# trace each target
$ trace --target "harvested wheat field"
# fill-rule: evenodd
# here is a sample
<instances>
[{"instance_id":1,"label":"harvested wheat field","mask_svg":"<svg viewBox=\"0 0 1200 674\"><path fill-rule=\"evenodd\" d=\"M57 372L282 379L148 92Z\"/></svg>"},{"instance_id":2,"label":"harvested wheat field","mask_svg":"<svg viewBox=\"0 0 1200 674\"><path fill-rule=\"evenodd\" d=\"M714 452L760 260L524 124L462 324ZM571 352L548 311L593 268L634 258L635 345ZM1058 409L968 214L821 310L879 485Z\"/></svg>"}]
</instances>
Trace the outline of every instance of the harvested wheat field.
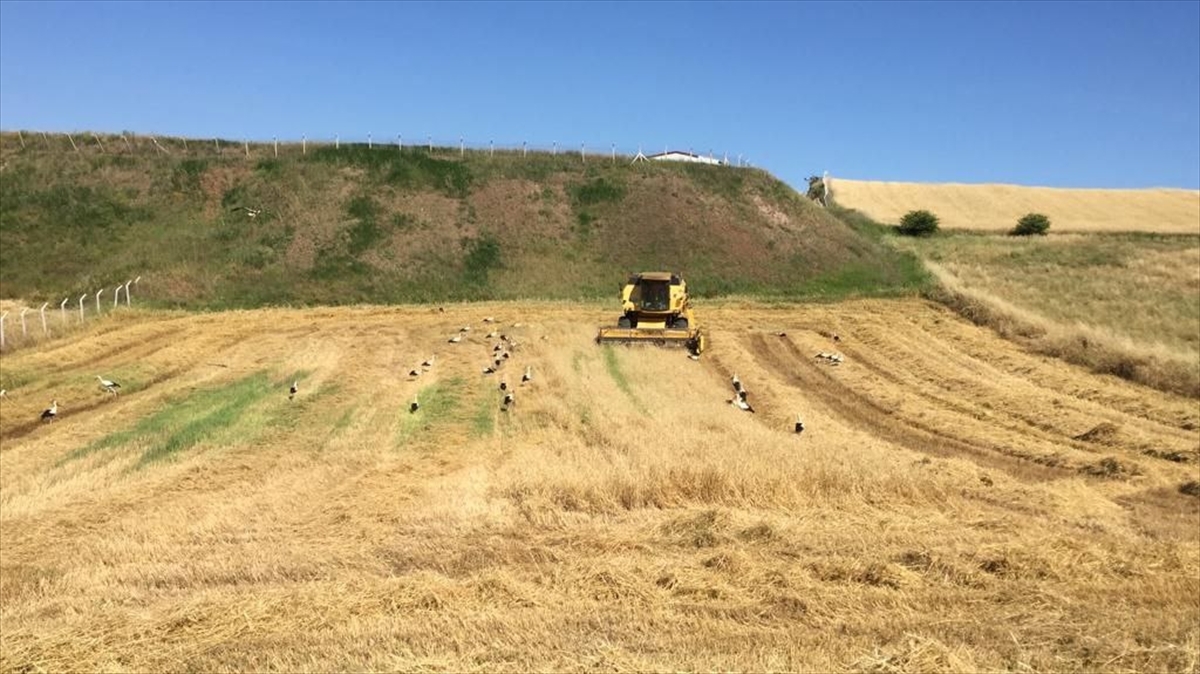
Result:
<instances>
[{"instance_id":1,"label":"harvested wheat field","mask_svg":"<svg viewBox=\"0 0 1200 674\"><path fill-rule=\"evenodd\" d=\"M711 335L710 348L697 363L680 351L593 344L595 326L616 319L607 305L524 303L181 314L120 311L69 337L9 353L0 362L8 395L0 401L0 669L7 671L641 670L962 671L1196 671L1200 655L1200 413L1195 402L1030 354L932 304L906 298L813 305L706 302L696 308ZM744 382L754 414L731 407L733 374ZM483 374L499 342L511 355L494 374ZM117 396L99 388L97 374L123 384ZM57 421L38 421L52 399L60 403ZM845 356L840 365L813 356L823 351ZM502 411L501 379L515 395ZM807 429L793 433L797 413Z\"/></svg>"},{"instance_id":2,"label":"harvested wheat field","mask_svg":"<svg viewBox=\"0 0 1200 674\"><path fill-rule=\"evenodd\" d=\"M1139 189L1135 190L1071 189L995 184L936 184L849 180L831 177L830 186L833 199L842 206L858 210L883 223L896 224L906 212L922 209L931 211L939 217L941 228L989 231L1010 231L1023 215L1034 211L1050 217L1053 232L1149 232L1183 234L1200 234L1200 191L1177 189Z\"/></svg>"}]
</instances>

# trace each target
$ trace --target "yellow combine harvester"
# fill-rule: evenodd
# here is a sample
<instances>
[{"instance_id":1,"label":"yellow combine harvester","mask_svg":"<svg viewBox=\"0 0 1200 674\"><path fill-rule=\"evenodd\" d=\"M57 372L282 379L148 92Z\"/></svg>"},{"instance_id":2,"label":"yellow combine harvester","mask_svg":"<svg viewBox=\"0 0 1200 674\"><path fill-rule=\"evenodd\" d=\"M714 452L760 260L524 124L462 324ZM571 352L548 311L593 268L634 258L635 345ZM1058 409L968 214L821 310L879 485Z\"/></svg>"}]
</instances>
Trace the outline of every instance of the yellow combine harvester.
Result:
<instances>
[{"instance_id":1,"label":"yellow combine harvester","mask_svg":"<svg viewBox=\"0 0 1200 674\"><path fill-rule=\"evenodd\" d=\"M601 328L596 340L599 344L615 342L686 346L693 354L700 354L705 347L705 339L691 311L686 283L678 274L667 272L644 272L629 277L621 292L623 313L615 328L609 327Z\"/></svg>"}]
</instances>

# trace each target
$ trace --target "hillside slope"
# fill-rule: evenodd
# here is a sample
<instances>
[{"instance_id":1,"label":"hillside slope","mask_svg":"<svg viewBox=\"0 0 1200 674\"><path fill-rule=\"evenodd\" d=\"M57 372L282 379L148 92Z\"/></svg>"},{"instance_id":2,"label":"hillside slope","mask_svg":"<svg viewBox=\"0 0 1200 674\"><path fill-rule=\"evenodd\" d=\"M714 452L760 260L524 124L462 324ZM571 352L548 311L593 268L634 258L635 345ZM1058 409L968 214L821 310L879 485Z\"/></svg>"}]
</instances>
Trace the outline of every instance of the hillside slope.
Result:
<instances>
[{"instance_id":1,"label":"hillside slope","mask_svg":"<svg viewBox=\"0 0 1200 674\"><path fill-rule=\"evenodd\" d=\"M699 302L714 345L698 363L676 350L596 346L592 327L610 316L602 304L518 302L450 305L215 312L114 311L70 337L4 356L0 425L0 671L399 671L1191 671L1200 656L1200 413L1193 402L1034 355L925 301L902 299L796 305L724 300ZM480 374L494 354L486 329L507 333L512 356L495 375ZM729 406L733 373L745 383L755 415ZM37 415L54 398L61 405L58 422L40 423ZM125 384L116 398L96 386L99 373ZM500 377L517 393L513 408L501 411ZM845 354L839 367L812 357L830 349ZM432 366L416 378L404 374L432 355ZM445 341L462 326L473 328L458 345ZM798 413L808 426L799 437L791 431Z\"/></svg>"},{"instance_id":2,"label":"hillside slope","mask_svg":"<svg viewBox=\"0 0 1200 674\"><path fill-rule=\"evenodd\" d=\"M930 210L939 216L943 228L991 231L1009 231L1020 217L1033 211L1050 216L1054 232L1146 232L1200 234L1200 191L1174 189L1119 190L1089 189L1065 189L995 184L935 184L865 181L830 178L832 197L839 205L861 211L880 222L895 224L905 212L920 209Z\"/></svg>"},{"instance_id":3,"label":"hillside slope","mask_svg":"<svg viewBox=\"0 0 1200 674\"><path fill-rule=\"evenodd\" d=\"M280 146L278 158L270 146L218 145L175 140L126 146L118 136L72 150L61 138L22 146L8 133L0 142L0 297L49 301L142 275L141 296L161 304L194 307L251 307L265 304L424 301L528 297L561 298L609 296L632 270L667 267L690 276L697 294L746 293L819 296L866 288L882 293L912 287L920 278L915 261L846 226L763 171L711 166L628 162L563 155L460 152L446 148L342 147Z\"/></svg>"}]
</instances>

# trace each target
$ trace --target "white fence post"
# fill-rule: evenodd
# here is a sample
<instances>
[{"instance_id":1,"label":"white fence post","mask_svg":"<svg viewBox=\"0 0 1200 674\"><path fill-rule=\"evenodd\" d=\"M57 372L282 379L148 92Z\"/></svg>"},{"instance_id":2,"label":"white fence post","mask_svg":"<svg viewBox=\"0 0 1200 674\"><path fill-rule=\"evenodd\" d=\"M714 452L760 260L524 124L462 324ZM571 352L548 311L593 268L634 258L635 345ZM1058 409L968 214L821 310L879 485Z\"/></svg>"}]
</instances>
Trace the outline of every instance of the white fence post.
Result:
<instances>
[{"instance_id":1,"label":"white fence post","mask_svg":"<svg viewBox=\"0 0 1200 674\"><path fill-rule=\"evenodd\" d=\"M69 300L69 298L65 298L60 305L60 309L61 317L63 325L66 325L67 321L65 310L65 305Z\"/></svg>"},{"instance_id":2,"label":"white fence post","mask_svg":"<svg viewBox=\"0 0 1200 674\"><path fill-rule=\"evenodd\" d=\"M464 141L462 136L460 136L460 157L465 156L465 146Z\"/></svg>"},{"instance_id":3,"label":"white fence post","mask_svg":"<svg viewBox=\"0 0 1200 674\"><path fill-rule=\"evenodd\" d=\"M402 135L398 134L397 138L398 150L400 152L402 152Z\"/></svg>"},{"instance_id":4,"label":"white fence post","mask_svg":"<svg viewBox=\"0 0 1200 674\"><path fill-rule=\"evenodd\" d=\"M372 149L373 147L371 132L367 134L368 142L368 149Z\"/></svg>"},{"instance_id":5,"label":"white fence post","mask_svg":"<svg viewBox=\"0 0 1200 674\"><path fill-rule=\"evenodd\" d=\"M302 154L306 154L306 135L302 135Z\"/></svg>"},{"instance_id":6,"label":"white fence post","mask_svg":"<svg viewBox=\"0 0 1200 674\"><path fill-rule=\"evenodd\" d=\"M337 134L335 134L335 149L340 149L340 136Z\"/></svg>"},{"instance_id":7,"label":"white fence post","mask_svg":"<svg viewBox=\"0 0 1200 674\"><path fill-rule=\"evenodd\" d=\"M277 158L278 156L278 144L277 137L273 136L273 147L274 157Z\"/></svg>"},{"instance_id":8,"label":"white fence post","mask_svg":"<svg viewBox=\"0 0 1200 674\"><path fill-rule=\"evenodd\" d=\"M23 307L20 313L21 322L22 326L22 334L23 338L27 338L27 329L25 315L28 311L28 307Z\"/></svg>"},{"instance_id":9,"label":"white fence post","mask_svg":"<svg viewBox=\"0 0 1200 674\"><path fill-rule=\"evenodd\" d=\"M527 153L527 142L523 140L522 145L522 157L525 158Z\"/></svg>"},{"instance_id":10,"label":"white fence post","mask_svg":"<svg viewBox=\"0 0 1200 674\"><path fill-rule=\"evenodd\" d=\"M101 313L100 295L106 290L102 288L96 292L95 296L97 309L97 314L100 315Z\"/></svg>"},{"instance_id":11,"label":"white fence post","mask_svg":"<svg viewBox=\"0 0 1200 674\"><path fill-rule=\"evenodd\" d=\"M493 157L494 155L494 141L490 140L489 141L489 157Z\"/></svg>"},{"instance_id":12,"label":"white fence post","mask_svg":"<svg viewBox=\"0 0 1200 674\"><path fill-rule=\"evenodd\" d=\"M74 143L72 135L68 133L67 135L70 142L75 152L78 153L79 151L77 145Z\"/></svg>"},{"instance_id":13,"label":"white fence post","mask_svg":"<svg viewBox=\"0 0 1200 674\"><path fill-rule=\"evenodd\" d=\"M244 149L246 157L249 158L250 155L248 147L248 140L244 139Z\"/></svg>"},{"instance_id":14,"label":"white fence post","mask_svg":"<svg viewBox=\"0 0 1200 674\"><path fill-rule=\"evenodd\" d=\"M120 291L122 286L119 283L114 290L114 302L113 307L115 308L119 305L119 301Z\"/></svg>"},{"instance_id":15,"label":"white fence post","mask_svg":"<svg viewBox=\"0 0 1200 674\"><path fill-rule=\"evenodd\" d=\"M552 151L552 156L556 156L557 152L557 145L556 141L553 142Z\"/></svg>"},{"instance_id":16,"label":"white fence post","mask_svg":"<svg viewBox=\"0 0 1200 674\"><path fill-rule=\"evenodd\" d=\"M130 302L129 287L132 281L128 281L124 285L127 303L127 307L130 306Z\"/></svg>"},{"instance_id":17,"label":"white fence post","mask_svg":"<svg viewBox=\"0 0 1200 674\"><path fill-rule=\"evenodd\" d=\"M431 135L427 136L428 150L431 154L432 150L432 144Z\"/></svg>"},{"instance_id":18,"label":"white fence post","mask_svg":"<svg viewBox=\"0 0 1200 674\"><path fill-rule=\"evenodd\" d=\"M84 301L87 297L87 293L85 293L79 297L80 324L84 322Z\"/></svg>"},{"instance_id":19,"label":"white fence post","mask_svg":"<svg viewBox=\"0 0 1200 674\"><path fill-rule=\"evenodd\" d=\"M586 162L585 145L581 143L581 161Z\"/></svg>"},{"instance_id":20,"label":"white fence post","mask_svg":"<svg viewBox=\"0 0 1200 674\"><path fill-rule=\"evenodd\" d=\"M45 311L50 302L45 302L42 306L40 310L41 321L43 329L44 336L48 336L48 329L46 321Z\"/></svg>"},{"instance_id":21,"label":"white fence post","mask_svg":"<svg viewBox=\"0 0 1200 674\"><path fill-rule=\"evenodd\" d=\"M94 133L91 134L100 148L102 153L106 153L104 146L100 139L98 135Z\"/></svg>"},{"instance_id":22,"label":"white fence post","mask_svg":"<svg viewBox=\"0 0 1200 674\"><path fill-rule=\"evenodd\" d=\"M611 153L612 151L612 163L616 164L615 163L615 143L613 143Z\"/></svg>"},{"instance_id":23,"label":"white fence post","mask_svg":"<svg viewBox=\"0 0 1200 674\"><path fill-rule=\"evenodd\" d=\"M0 313L0 350L3 350L5 344L4 325L4 320L7 316L9 312Z\"/></svg>"},{"instance_id":24,"label":"white fence post","mask_svg":"<svg viewBox=\"0 0 1200 674\"><path fill-rule=\"evenodd\" d=\"M18 136L22 149L25 149L25 143L21 131L18 131Z\"/></svg>"}]
</instances>

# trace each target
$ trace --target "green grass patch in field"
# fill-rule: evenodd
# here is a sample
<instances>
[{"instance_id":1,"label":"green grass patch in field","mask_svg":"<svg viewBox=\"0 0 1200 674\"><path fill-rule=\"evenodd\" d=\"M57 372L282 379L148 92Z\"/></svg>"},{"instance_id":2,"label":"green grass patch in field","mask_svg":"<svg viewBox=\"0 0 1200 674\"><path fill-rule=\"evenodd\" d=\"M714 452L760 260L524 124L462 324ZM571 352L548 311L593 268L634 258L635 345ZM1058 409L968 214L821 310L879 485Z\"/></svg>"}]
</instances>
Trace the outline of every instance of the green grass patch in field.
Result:
<instances>
[{"instance_id":1,"label":"green grass patch in field","mask_svg":"<svg viewBox=\"0 0 1200 674\"><path fill-rule=\"evenodd\" d=\"M419 390L416 397L420 407L416 412L410 411L410 400L399 410L400 424L395 436L394 447L398 448L410 443L419 435L447 422L452 421L456 411L461 407L465 386L464 380L458 377L436 382Z\"/></svg>"},{"instance_id":2,"label":"green grass patch in field","mask_svg":"<svg viewBox=\"0 0 1200 674\"><path fill-rule=\"evenodd\" d=\"M617 386L630 400L636 406L640 408L640 403L633 391L627 378L621 367L620 360L615 347L611 344L605 344L603 348L604 361L606 369L612 379Z\"/></svg>"},{"instance_id":3,"label":"green grass patch in field","mask_svg":"<svg viewBox=\"0 0 1200 674\"><path fill-rule=\"evenodd\" d=\"M198 391L181 400L168 402L166 407L139 421L130 428L112 433L67 455L60 464L85 457L95 452L131 446L145 447L134 468L142 468L152 463L166 459L202 443L223 445L246 441L253 438L266 427L270 417L254 409L271 394L280 395L281 385L271 381L265 372L259 372L222 386Z\"/></svg>"},{"instance_id":4,"label":"green grass patch in field","mask_svg":"<svg viewBox=\"0 0 1200 674\"><path fill-rule=\"evenodd\" d=\"M477 438L490 436L494 432L496 412L498 408L498 397L491 395L489 390L488 395L482 395L477 402L475 412L472 421L471 436Z\"/></svg>"}]
</instances>

